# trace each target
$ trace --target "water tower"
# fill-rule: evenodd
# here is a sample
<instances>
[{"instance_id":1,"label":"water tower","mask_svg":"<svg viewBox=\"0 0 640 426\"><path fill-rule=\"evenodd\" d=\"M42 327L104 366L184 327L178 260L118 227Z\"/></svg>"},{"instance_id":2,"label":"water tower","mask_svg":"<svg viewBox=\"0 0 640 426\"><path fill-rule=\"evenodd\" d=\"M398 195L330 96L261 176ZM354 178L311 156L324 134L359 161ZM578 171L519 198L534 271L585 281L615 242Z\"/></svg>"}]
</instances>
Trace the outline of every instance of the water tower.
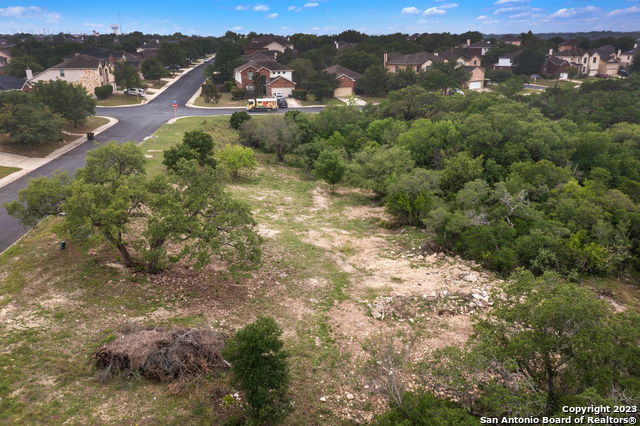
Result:
<instances>
[{"instance_id":1,"label":"water tower","mask_svg":"<svg viewBox=\"0 0 640 426\"><path fill-rule=\"evenodd\" d=\"M120 26L116 24L113 24L109 26L112 30L113 34L118 35L119 33Z\"/></svg>"}]
</instances>

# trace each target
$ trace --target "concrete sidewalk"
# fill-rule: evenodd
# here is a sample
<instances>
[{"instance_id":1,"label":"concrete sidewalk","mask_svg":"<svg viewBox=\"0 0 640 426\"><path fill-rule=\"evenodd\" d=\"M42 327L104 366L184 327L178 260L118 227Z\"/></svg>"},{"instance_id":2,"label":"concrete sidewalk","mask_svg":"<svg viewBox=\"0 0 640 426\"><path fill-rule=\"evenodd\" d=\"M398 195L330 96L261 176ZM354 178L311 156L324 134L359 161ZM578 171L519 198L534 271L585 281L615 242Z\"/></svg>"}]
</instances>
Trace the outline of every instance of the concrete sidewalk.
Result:
<instances>
[{"instance_id":1,"label":"concrete sidewalk","mask_svg":"<svg viewBox=\"0 0 640 426\"><path fill-rule=\"evenodd\" d=\"M52 152L47 157L35 158L0 152L0 165L10 167L17 167L22 169L0 179L0 188L5 186L47 163L55 159L69 151L86 142L87 136L81 136L73 141ZM117 119L109 117L103 117L108 119L109 123L99 127L92 132L96 135L99 134L117 123Z\"/></svg>"}]
</instances>

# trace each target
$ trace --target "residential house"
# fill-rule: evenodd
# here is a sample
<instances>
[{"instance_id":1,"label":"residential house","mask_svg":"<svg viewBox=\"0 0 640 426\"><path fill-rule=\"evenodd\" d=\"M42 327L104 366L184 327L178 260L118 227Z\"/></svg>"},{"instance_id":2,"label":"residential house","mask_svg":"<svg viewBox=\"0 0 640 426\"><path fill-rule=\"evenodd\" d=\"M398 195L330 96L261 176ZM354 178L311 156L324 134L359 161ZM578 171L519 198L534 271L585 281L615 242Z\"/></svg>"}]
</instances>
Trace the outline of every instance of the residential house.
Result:
<instances>
[{"instance_id":1,"label":"residential house","mask_svg":"<svg viewBox=\"0 0 640 426\"><path fill-rule=\"evenodd\" d=\"M553 56L553 50L549 50L551 51L546 55L545 60L541 72L543 74L548 74L552 75L554 79L567 78L569 70L572 66L569 62L557 56Z\"/></svg>"},{"instance_id":2,"label":"residential house","mask_svg":"<svg viewBox=\"0 0 640 426\"><path fill-rule=\"evenodd\" d=\"M294 46L289 42L288 38L280 36L261 36L252 38L251 42L244 46L244 55L249 56L259 52L272 51L283 53L288 49L294 50Z\"/></svg>"},{"instance_id":3,"label":"residential house","mask_svg":"<svg viewBox=\"0 0 640 426\"><path fill-rule=\"evenodd\" d=\"M342 97L353 96L355 92L356 83L362 76L358 73L340 65L334 65L325 69L324 71L335 76L339 83L337 88L334 91L334 97Z\"/></svg>"},{"instance_id":4,"label":"residential house","mask_svg":"<svg viewBox=\"0 0 640 426\"><path fill-rule=\"evenodd\" d=\"M560 43L559 46L559 51L562 52L578 48L578 41L574 39L570 39L572 40L567 40Z\"/></svg>"},{"instance_id":5,"label":"residential house","mask_svg":"<svg viewBox=\"0 0 640 426\"><path fill-rule=\"evenodd\" d=\"M242 55L241 58L247 61L258 60L276 60L279 52L277 51L259 51L256 53L254 53L250 55Z\"/></svg>"},{"instance_id":6,"label":"residential house","mask_svg":"<svg viewBox=\"0 0 640 426\"><path fill-rule=\"evenodd\" d=\"M451 48L441 52L433 54L444 61L455 62L461 66L481 66L481 57L478 55L472 54L469 50L465 49L457 49Z\"/></svg>"},{"instance_id":7,"label":"residential house","mask_svg":"<svg viewBox=\"0 0 640 426\"><path fill-rule=\"evenodd\" d=\"M250 91L254 90L254 77L259 74L264 76L266 81L266 95L271 97L275 93L281 93L286 97L291 96L295 87L292 74L294 70L287 66L270 59L261 59L248 62L234 69L234 79L238 88L244 89Z\"/></svg>"},{"instance_id":8,"label":"residential house","mask_svg":"<svg viewBox=\"0 0 640 426\"><path fill-rule=\"evenodd\" d=\"M450 62L455 61L458 66L464 66L471 74L470 81L466 84L469 89L477 90L484 88L485 69L479 66L480 62L480 58L476 55L466 56L460 56L455 53L444 52L444 54L440 54L427 52L419 52L421 53L409 54L385 53L383 59L383 63L388 72L394 73L403 70L409 69L418 72L424 71L431 67L434 62Z\"/></svg>"},{"instance_id":9,"label":"residential house","mask_svg":"<svg viewBox=\"0 0 640 426\"><path fill-rule=\"evenodd\" d=\"M25 78L17 78L7 75L0 74L0 91L17 90L21 90L26 80Z\"/></svg>"},{"instance_id":10,"label":"residential house","mask_svg":"<svg viewBox=\"0 0 640 426\"><path fill-rule=\"evenodd\" d=\"M598 74L617 75L620 64L614 47L610 45L606 45L601 47L587 51L582 57L580 72L584 75L589 76L594 76Z\"/></svg>"},{"instance_id":11,"label":"residential house","mask_svg":"<svg viewBox=\"0 0 640 426\"><path fill-rule=\"evenodd\" d=\"M383 65L387 71L394 73L401 70L412 70L416 72L423 71L430 67L437 58L435 54L428 52L422 52L418 53L410 54L388 53L384 53L383 60Z\"/></svg>"},{"instance_id":12,"label":"residential house","mask_svg":"<svg viewBox=\"0 0 640 426\"><path fill-rule=\"evenodd\" d=\"M78 54L64 59L61 63L57 64L34 76L29 68L27 71L27 80L23 86L23 90L29 91L36 83L43 81L62 80L75 84L78 84L85 88L89 94L94 94L94 89L100 86L111 85L115 88L115 79L113 73L113 66L110 60L106 60L83 54Z\"/></svg>"},{"instance_id":13,"label":"residential house","mask_svg":"<svg viewBox=\"0 0 640 426\"><path fill-rule=\"evenodd\" d=\"M475 55L484 56L490 49L492 47L490 41L482 40L474 43L470 43L470 40L467 40L467 44L466 47L471 53Z\"/></svg>"},{"instance_id":14,"label":"residential house","mask_svg":"<svg viewBox=\"0 0 640 426\"><path fill-rule=\"evenodd\" d=\"M136 49L138 53L143 53L146 51L156 51L160 49L161 45L159 39L155 39L150 41L144 42L142 46L141 46Z\"/></svg>"},{"instance_id":15,"label":"residential house","mask_svg":"<svg viewBox=\"0 0 640 426\"><path fill-rule=\"evenodd\" d=\"M492 65L494 69L507 70L512 70L516 66L515 62L522 52L522 50L518 50L502 55L498 57L498 62Z\"/></svg>"},{"instance_id":16,"label":"residential house","mask_svg":"<svg viewBox=\"0 0 640 426\"><path fill-rule=\"evenodd\" d=\"M640 53L640 47L638 43L635 43L633 49L619 53L620 67L623 68L628 69L633 61L634 57Z\"/></svg>"},{"instance_id":17,"label":"residential house","mask_svg":"<svg viewBox=\"0 0 640 426\"><path fill-rule=\"evenodd\" d=\"M497 40L497 41L501 43L508 44L516 46L521 46L521 39L517 38L512 35L505 35L501 37Z\"/></svg>"},{"instance_id":18,"label":"residential house","mask_svg":"<svg viewBox=\"0 0 640 426\"><path fill-rule=\"evenodd\" d=\"M569 48L562 49L562 46L559 51L555 55L555 56L568 62L580 68L582 67L582 61L583 57L586 52L586 50L577 47Z\"/></svg>"}]
</instances>

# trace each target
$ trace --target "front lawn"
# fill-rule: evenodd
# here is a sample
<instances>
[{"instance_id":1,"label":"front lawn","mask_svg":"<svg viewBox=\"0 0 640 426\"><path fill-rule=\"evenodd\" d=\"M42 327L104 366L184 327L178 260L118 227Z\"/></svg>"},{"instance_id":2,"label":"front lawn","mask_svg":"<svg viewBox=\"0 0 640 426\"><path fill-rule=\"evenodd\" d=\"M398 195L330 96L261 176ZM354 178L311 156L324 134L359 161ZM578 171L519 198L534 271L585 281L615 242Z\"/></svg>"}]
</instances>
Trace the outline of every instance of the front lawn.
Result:
<instances>
[{"instance_id":1,"label":"front lawn","mask_svg":"<svg viewBox=\"0 0 640 426\"><path fill-rule=\"evenodd\" d=\"M209 103L205 102L203 97L199 96L194 102L194 106L205 107L246 107L246 100L242 99L243 100L231 100L231 93L221 93L221 97L219 103L212 103L214 102Z\"/></svg>"},{"instance_id":2,"label":"front lawn","mask_svg":"<svg viewBox=\"0 0 640 426\"><path fill-rule=\"evenodd\" d=\"M94 116L90 116L84 124L74 128L73 124L68 124L63 127L63 131L75 134L84 134L88 132L91 132L100 127L108 123L110 121L104 117Z\"/></svg>"},{"instance_id":3,"label":"front lawn","mask_svg":"<svg viewBox=\"0 0 640 426\"><path fill-rule=\"evenodd\" d=\"M138 97L118 94L113 94L105 99L101 99L97 100L97 106L115 106L128 105L132 105L140 103Z\"/></svg>"},{"instance_id":4,"label":"front lawn","mask_svg":"<svg viewBox=\"0 0 640 426\"><path fill-rule=\"evenodd\" d=\"M3 166L0 166L0 179L5 177L17 171L21 170L20 168Z\"/></svg>"}]
</instances>

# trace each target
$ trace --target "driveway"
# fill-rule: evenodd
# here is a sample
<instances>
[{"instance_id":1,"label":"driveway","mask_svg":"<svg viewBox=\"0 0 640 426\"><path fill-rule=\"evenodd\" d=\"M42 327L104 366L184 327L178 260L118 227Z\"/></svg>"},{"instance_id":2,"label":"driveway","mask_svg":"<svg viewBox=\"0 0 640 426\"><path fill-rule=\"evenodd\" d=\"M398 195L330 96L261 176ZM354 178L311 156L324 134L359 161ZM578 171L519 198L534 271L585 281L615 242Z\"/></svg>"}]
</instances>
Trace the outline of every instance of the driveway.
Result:
<instances>
[{"instance_id":1,"label":"driveway","mask_svg":"<svg viewBox=\"0 0 640 426\"><path fill-rule=\"evenodd\" d=\"M0 206L17 198L18 192L25 187L31 178L41 176L49 176L56 171L65 171L69 173L73 173L85 164L86 153L95 147L95 142L116 141L121 142L131 141L140 142L152 134L168 120L175 117L229 115L233 113L235 109L221 109L209 110L185 107L186 103L193 95L205 80L204 69L207 64L201 64L192 71L185 74L171 86L148 103L140 106L128 107L122 107L96 108L96 115L116 118L119 122L97 136L94 142L88 141L67 152L59 157L0 189ZM23 227L13 218L9 216L4 208L0 208L0 252L4 251L25 234L28 230ZM322 107L299 109L305 112L319 112ZM178 104L178 109L174 112L172 105L174 101Z\"/></svg>"}]
</instances>

